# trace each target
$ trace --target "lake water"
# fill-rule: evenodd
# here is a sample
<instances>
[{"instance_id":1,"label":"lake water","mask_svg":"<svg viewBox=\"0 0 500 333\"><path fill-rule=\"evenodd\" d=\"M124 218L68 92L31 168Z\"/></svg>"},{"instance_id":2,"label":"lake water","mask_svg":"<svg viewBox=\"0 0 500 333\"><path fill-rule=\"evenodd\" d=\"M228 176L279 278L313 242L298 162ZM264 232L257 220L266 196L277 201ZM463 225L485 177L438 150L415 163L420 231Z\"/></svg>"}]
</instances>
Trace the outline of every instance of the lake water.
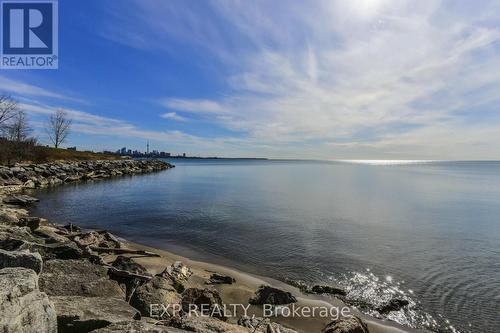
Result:
<instances>
[{"instance_id":1,"label":"lake water","mask_svg":"<svg viewBox=\"0 0 500 333\"><path fill-rule=\"evenodd\" d=\"M86 227L108 229L120 236L192 257L233 266L246 271L276 278L289 278L306 282L338 284L347 289L350 300L376 305L392 297L405 298L411 302L408 309L390 314L389 318L413 327L428 327L467 332L500 332L500 162L444 162L401 164L295 161L239 160L175 160L171 161L177 168L154 174L63 186L37 192L41 200L35 213L57 222L72 222Z\"/></svg>"}]
</instances>

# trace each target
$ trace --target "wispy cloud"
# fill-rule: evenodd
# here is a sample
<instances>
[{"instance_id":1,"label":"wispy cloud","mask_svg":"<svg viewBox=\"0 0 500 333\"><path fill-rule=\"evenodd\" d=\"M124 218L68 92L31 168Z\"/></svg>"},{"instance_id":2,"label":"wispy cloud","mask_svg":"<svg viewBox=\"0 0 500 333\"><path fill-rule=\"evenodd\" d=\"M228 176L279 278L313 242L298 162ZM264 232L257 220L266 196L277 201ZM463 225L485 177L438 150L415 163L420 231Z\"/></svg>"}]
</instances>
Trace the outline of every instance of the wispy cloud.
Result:
<instances>
[{"instance_id":1,"label":"wispy cloud","mask_svg":"<svg viewBox=\"0 0 500 333\"><path fill-rule=\"evenodd\" d=\"M479 2L375 0L296 2L262 1L215 1L201 2L135 0L125 7L120 4L112 11L115 19L105 31L106 37L145 51L175 53L177 45L194 48L201 57L191 61L208 61L217 65L226 85L215 98L180 98L176 96L165 96L160 102L168 111L163 117L178 121L186 112L195 117L208 117L219 126L241 133L243 138L220 138L220 145L239 145L271 153L279 152L296 156L300 154L326 158L400 158L488 158L500 156L500 118L498 114L500 83L500 3L492 1Z\"/></svg>"},{"instance_id":2,"label":"wispy cloud","mask_svg":"<svg viewBox=\"0 0 500 333\"><path fill-rule=\"evenodd\" d=\"M161 99L160 104L169 109L193 113L201 113L217 114L226 113L227 109L222 105L215 101L203 99L187 99L171 98Z\"/></svg>"},{"instance_id":3,"label":"wispy cloud","mask_svg":"<svg viewBox=\"0 0 500 333\"><path fill-rule=\"evenodd\" d=\"M68 117L72 119L72 131L74 132L92 135L99 135L111 137L130 137L148 140L155 140L159 142L166 141L175 141L179 143L198 143L203 139L186 134L180 131L156 131L141 129L127 121L97 115L83 111L46 105L40 103L34 104L24 103L20 103L20 107L27 112L34 115L40 115L47 116L53 113L58 109L62 109L67 112ZM43 123L38 122L41 127Z\"/></svg>"},{"instance_id":4,"label":"wispy cloud","mask_svg":"<svg viewBox=\"0 0 500 333\"><path fill-rule=\"evenodd\" d=\"M160 116L161 117L165 119L173 120L175 121L179 121L183 122L188 120L187 118L179 115L175 112L167 112L169 113L165 113Z\"/></svg>"},{"instance_id":5,"label":"wispy cloud","mask_svg":"<svg viewBox=\"0 0 500 333\"><path fill-rule=\"evenodd\" d=\"M0 92L6 93L10 93L21 97L34 96L53 98L58 99L83 103L83 101L77 98L70 96L64 95L54 91L43 88L20 81L11 79L0 75Z\"/></svg>"}]
</instances>

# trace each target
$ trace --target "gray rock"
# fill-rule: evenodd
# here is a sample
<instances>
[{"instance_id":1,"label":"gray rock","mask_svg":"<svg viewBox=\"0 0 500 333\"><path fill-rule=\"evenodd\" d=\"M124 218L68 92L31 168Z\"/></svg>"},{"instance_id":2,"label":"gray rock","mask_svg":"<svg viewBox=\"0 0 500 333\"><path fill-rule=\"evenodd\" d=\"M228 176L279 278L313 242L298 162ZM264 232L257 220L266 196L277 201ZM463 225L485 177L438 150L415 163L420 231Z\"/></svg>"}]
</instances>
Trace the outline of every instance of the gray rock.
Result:
<instances>
[{"instance_id":1,"label":"gray rock","mask_svg":"<svg viewBox=\"0 0 500 333\"><path fill-rule=\"evenodd\" d=\"M108 278L107 269L102 266L93 264L86 260L64 260L56 259L46 261L44 270L39 279L40 290L46 293L50 296L68 296L72 295L76 296L99 297L116 297L125 298L124 292L119 286L117 282Z\"/></svg>"},{"instance_id":2,"label":"gray rock","mask_svg":"<svg viewBox=\"0 0 500 333\"><path fill-rule=\"evenodd\" d=\"M162 276L170 278L173 281L180 282L185 281L193 274L189 267L186 266L179 261L176 262L170 266L166 267L164 271L161 274Z\"/></svg>"},{"instance_id":3,"label":"gray rock","mask_svg":"<svg viewBox=\"0 0 500 333\"><path fill-rule=\"evenodd\" d=\"M119 255L112 264L112 266L120 270L122 270L137 274L144 275L150 275L144 267L136 262L132 259L128 257L120 255Z\"/></svg>"},{"instance_id":4,"label":"gray rock","mask_svg":"<svg viewBox=\"0 0 500 333\"><path fill-rule=\"evenodd\" d=\"M320 333L369 333L368 327L359 317L353 316L350 316L342 318L333 321L326 325Z\"/></svg>"},{"instance_id":5,"label":"gray rock","mask_svg":"<svg viewBox=\"0 0 500 333\"><path fill-rule=\"evenodd\" d=\"M18 195L12 195L3 199L3 202L7 204L24 206L28 206L34 203L39 201L39 199L26 195L16 194Z\"/></svg>"},{"instance_id":6,"label":"gray rock","mask_svg":"<svg viewBox=\"0 0 500 333\"><path fill-rule=\"evenodd\" d=\"M19 219L19 223L21 226L25 226L29 228L32 232L33 231L39 228L41 222L41 218L37 217L23 217Z\"/></svg>"},{"instance_id":7,"label":"gray rock","mask_svg":"<svg viewBox=\"0 0 500 333\"><path fill-rule=\"evenodd\" d=\"M286 292L279 289L268 286L263 285L255 292L255 296L250 299L248 303L255 305L261 305L265 304L280 305L294 303L298 301L290 292Z\"/></svg>"},{"instance_id":8,"label":"gray rock","mask_svg":"<svg viewBox=\"0 0 500 333\"><path fill-rule=\"evenodd\" d=\"M25 242L19 249L28 249L34 252L39 252L44 260L57 259L80 259L83 255L83 251L74 243L68 240L68 242L45 244L33 243Z\"/></svg>"},{"instance_id":9,"label":"gray rock","mask_svg":"<svg viewBox=\"0 0 500 333\"><path fill-rule=\"evenodd\" d=\"M182 300L181 302L183 311L187 313L196 306L197 310L206 315L213 315L218 318L225 319L224 314L218 313L223 307L223 303L218 291L211 289L187 288L182 294ZM213 311L214 309L217 310L217 307L219 311Z\"/></svg>"},{"instance_id":10,"label":"gray rock","mask_svg":"<svg viewBox=\"0 0 500 333\"><path fill-rule=\"evenodd\" d=\"M151 280L137 288L130 299L130 304L144 315L147 316L154 316L150 313L151 309L151 304L180 304L180 298L172 284L173 282L168 278L161 276L154 276Z\"/></svg>"},{"instance_id":11,"label":"gray rock","mask_svg":"<svg viewBox=\"0 0 500 333\"><path fill-rule=\"evenodd\" d=\"M297 333L297 331L286 327L280 324L270 321L269 318L243 316L238 319L238 325L248 328L252 332L259 332L266 333L270 332L291 333Z\"/></svg>"},{"instance_id":12,"label":"gray rock","mask_svg":"<svg viewBox=\"0 0 500 333\"><path fill-rule=\"evenodd\" d=\"M377 311L382 314L386 314L393 311L398 311L409 304L410 303L406 300L402 299L391 299L391 300L381 305L376 308Z\"/></svg>"},{"instance_id":13,"label":"gray rock","mask_svg":"<svg viewBox=\"0 0 500 333\"><path fill-rule=\"evenodd\" d=\"M338 295L345 296L346 294L345 290L339 288L328 286L320 285L316 285L311 288L311 292L313 293L320 294L325 294Z\"/></svg>"},{"instance_id":14,"label":"gray rock","mask_svg":"<svg viewBox=\"0 0 500 333\"><path fill-rule=\"evenodd\" d=\"M211 317L198 317L194 316L185 316L178 318L174 318L170 323L171 326L184 330L192 332L203 333L249 333L248 329L242 326L237 325L228 323L218 319Z\"/></svg>"},{"instance_id":15,"label":"gray rock","mask_svg":"<svg viewBox=\"0 0 500 333\"><path fill-rule=\"evenodd\" d=\"M105 327L111 324L127 321L135 319L140 319L140 314L122 299L113 297L93 297L71 296L54 296L49 298L54 304L57 315L57 319L58 333L82 333Z\"/></svg>"},{"instance_id":16,"label":"gray rock","mask_svg":"<svg viewBox=\"0 0 500 333\"><path fill-rule=\"evenodd\" d=\"M40 332L49 333L57 333L57 319L53 304L49 300L46 294L42 293L38 290L38 275L31 269L16 267L18 268L5 268L0 270L0 328L3 333L36 333Z\"/></svg>"},{"instance_id":17,"label":"gray rock","mask_svg":"<svg viewBox=\"0 0 500 333\"><path fill-rule=\"evenodd\" d=\"M19 218L14 213L5 211L0 211L0 223L11 224L16 224L19 222Z\"/></svg>"},{"instance_id":18,"label":"gray rock","mask_svg":"<svg viewBox=\"0 0 500 333\"><path fill-rule=\"evenodd\" d=\"M42 256L38 253L30 253L26 251L8 251L0 249L0 269L8 267L22 267L31 269L37 273L37 274L41 273L43 265Z\"/></svg>"},{"instance_id":19,"label":"gray rock","mask_svg":"<svg viewBox=\"0 0 500 333\"><path fill-rule=\"evenodd\" d=\"M233 278L229 276L219 275L221 274L213 273L215 274L211 274L208 284L231 284L235 282L237 281Z\"/></svg>"},{"instance_id":20,"label":"gray rock","mask_svg":"<svg viewBox=\"0 0 500 333\"><path fill-rule=\"evenodd\" d=\"M0 225L0 248L11 251L18 250L22 250L21 247L28 243L37 243L35 242L43 243L43 240L33 235L27 227L10 226L4 225ZM36 252L35 250L30 252Z\"/></svg>"}]
</instances>

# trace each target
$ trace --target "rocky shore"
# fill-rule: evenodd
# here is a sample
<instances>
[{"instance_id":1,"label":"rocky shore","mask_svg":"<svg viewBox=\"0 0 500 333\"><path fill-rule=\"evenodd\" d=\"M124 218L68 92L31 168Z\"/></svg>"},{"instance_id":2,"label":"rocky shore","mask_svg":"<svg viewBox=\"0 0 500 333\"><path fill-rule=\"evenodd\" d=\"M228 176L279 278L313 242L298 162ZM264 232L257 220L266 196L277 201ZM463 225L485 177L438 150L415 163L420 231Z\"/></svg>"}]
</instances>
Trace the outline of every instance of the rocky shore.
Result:
<instances>
[{"instance_id":1,"label":"rocky shore","mask_svg":"<svg viewBox=\"0 0 500 333\"><path fill-rule=\"evenodd\" d=\"M83 230L69 221L67 225L56 225L36 216L30 216L29 207L38 200L22 192L27 190L78 181L92 181L97 179L154 172L173 168L171 164L152 160L118 160L107 161L56 162L45 164L24 164L11 167L0 166L0 328L3 333L26 332L177 332L224 333L272 332L291 333L299 331L308 332L337 333L401 332L397 330L385 330L376 325L371 326L355 315L345 315L321 324L322 329L309 329L293 327L285 323L254 316L259 305L270 304L274 312L289 304L303 304L304 300L288 291L259 282L241 284L240 277L220 270L202 269L184 261L173 260L161 251L137 247L121 240L105 230ZM243 305L256 310L251 314L240 314L238 310L220 312L228 301L240 300ZM316 291L323 293L340 293L329 286L317 286Z\"/></svg>"}]
</instances>

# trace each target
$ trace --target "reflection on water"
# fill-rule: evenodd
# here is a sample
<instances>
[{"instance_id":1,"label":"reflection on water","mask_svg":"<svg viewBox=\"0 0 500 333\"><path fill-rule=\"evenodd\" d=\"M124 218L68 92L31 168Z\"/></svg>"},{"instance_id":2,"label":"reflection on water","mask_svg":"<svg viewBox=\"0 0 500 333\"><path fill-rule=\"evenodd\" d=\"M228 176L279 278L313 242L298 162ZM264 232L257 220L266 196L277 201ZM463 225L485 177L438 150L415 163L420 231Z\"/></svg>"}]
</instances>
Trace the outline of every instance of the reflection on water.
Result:
<instances>
[{"instance_id":1,"label":"reflection on water","mask_svg":"<svg viewBox=\"0 0 500 333\"><path fill-rule=\"evenodd\" d=\"M452 326L462 332L496 332L500 324L500 204L500 162L433 162L385 165L296 161L202 160L174 160L177 168L156 174L77 185L70 185L38 193L41 199L37 214L62 222L69 220L88 227L109 229L122 236L194 257L232 265L244 270L277 278L285 277L310 283L338 283L347 288L351 299L376 305L394 296L406 299L411 303L406 310L391 313L389 318L411 326Z\"/></svg>"}]
</instances>

